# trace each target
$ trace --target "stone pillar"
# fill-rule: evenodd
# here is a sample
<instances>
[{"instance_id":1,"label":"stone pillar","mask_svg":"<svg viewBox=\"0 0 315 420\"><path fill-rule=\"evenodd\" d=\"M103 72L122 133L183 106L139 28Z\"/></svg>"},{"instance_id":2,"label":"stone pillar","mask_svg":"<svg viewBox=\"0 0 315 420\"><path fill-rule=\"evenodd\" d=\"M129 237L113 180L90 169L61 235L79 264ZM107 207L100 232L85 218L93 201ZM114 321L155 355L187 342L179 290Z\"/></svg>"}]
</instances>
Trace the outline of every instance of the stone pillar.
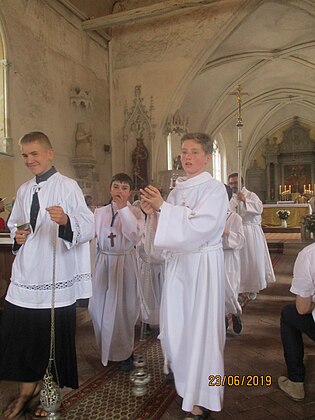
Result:
<instances>
[{"instance_id":1,"label":"stone pillar","mask_svg":"<svg viewBox=\"0 0 315 420\"><path fill-rule=\"evenodd\" d=\"M274 162L274 181L275 201L279 201L280 197L279 199L279 166L278 162Z\"/></svg>"},{"instance_id":2,"label":"stone pillar","mask_svg":"<svg viewBox=\"0 0 315 420\"><path fill-rule=\"evenodd\" d=\"M271 169L270 164L270 162L268 162L266 167L267 181L267 188L266 190L267 194L266 201L269 202L270 202L270 167Z\"/></svg>"}]
</instances>

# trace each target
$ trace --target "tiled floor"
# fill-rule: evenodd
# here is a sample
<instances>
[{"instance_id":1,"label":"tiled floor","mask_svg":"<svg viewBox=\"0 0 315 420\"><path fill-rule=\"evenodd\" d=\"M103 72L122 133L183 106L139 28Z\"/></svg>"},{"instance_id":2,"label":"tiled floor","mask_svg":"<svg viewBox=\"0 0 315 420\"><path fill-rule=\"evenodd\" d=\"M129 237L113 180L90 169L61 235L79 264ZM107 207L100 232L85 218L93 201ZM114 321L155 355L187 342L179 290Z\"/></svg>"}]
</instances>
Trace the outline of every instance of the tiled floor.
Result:
<instances>
[{"instance_id":1,"label":"tiled floor","mask_svg":"<svg viewBox=\"0 0 315 420\"><path fill-rule=\"evenodd\" d=\"M279 315L282 306L293 299L289 292L289 288L294 260L297 253L305 244L290 241L284 243L284 255L274 257L278 260L275 267L277 282L271 285L259 295L256 301L252 301L245 307L243 316L244 328L243 332L240 336L236 336L229 332L227 336L225 355L226 374L230 375L230 386L226 386L223 411L219 413L212 413L212 419L244 419L248 420L261 419L315 419L315 343L305 338L305 359L307 371L305 401L298 403L290 400L277 388L277 377L285 373L285 366L283 360L281 343L279 335ZM78 308L78 337L77 341L80 382L82 383L101 369L101 364L99 358L99 352L95 343L92 327L87 312L85 308ZM15 384L1 382L0 387L0 411L14 395L17 389ZM163 420L175 420L183 418L183 414L180 408L180 398L176 398L161 418ZM253 386L237 385L232 385L231 380L238 375L241 379L245 374L247 385L252 378ZM261 385L266 379L266 375L270 375L272 379L272 386ZM91 416L88 420L93 420L93 412Z\"/></svg>"}]
</instances>

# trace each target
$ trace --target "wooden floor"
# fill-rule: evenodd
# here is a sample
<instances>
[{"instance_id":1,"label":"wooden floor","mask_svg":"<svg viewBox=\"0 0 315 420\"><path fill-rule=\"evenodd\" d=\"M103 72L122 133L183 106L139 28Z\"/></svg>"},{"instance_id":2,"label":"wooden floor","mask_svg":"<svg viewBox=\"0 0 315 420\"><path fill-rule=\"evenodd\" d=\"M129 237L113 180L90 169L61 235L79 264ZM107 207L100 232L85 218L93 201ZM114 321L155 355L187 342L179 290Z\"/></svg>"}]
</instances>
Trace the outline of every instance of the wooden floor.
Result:
<instances>
[{"instance_id":1,"label":"wooden floor","mask_svg":"<svg viewBox=\"0 0 315 420\"><path fill-rule=\"evenodd\" d=\"M251 302L245 307L243 315L244 331L239 337L229 331L227 335L225 354L225 370L230 379L230 385L225 387L224 407L221 413L212 413L212 419L244 419L248 420L263 419L315 419L315 343L305 338L305 359L307 371L306 382L306 396L305 401L298 403L287 398L277 387L277 377L286 373L279 334L279 317L282 306L293 300L293 296L289 293L293 264L298 251L307 244L291 234L284 234L289 236L281 237L268 235L282 235L280 234L266 234L268 241L283 242L282 253L273 255L277 282L271 285L264 291L259 294L256 300ZM77 346L80 382L82 383L100 371L101 367L99 352L95 342L92 326L86 308L78 308ZM0 412L18 391L15 383L2 382L0 386ZM178 396L160 419L164 420L173 420L182 419L181 401ZM248 378L252 378L253 386L248 386L248 380L242 385L233 384L233 378L238 377L242 378L244 375ZM271 375L272 386L265 385L266 375ZM93 420L93 412L89 418L81 420ZM70 391L64 390L63 395ZM204 373L208 378L209 372Z\"/></svg>"}]
</instances>

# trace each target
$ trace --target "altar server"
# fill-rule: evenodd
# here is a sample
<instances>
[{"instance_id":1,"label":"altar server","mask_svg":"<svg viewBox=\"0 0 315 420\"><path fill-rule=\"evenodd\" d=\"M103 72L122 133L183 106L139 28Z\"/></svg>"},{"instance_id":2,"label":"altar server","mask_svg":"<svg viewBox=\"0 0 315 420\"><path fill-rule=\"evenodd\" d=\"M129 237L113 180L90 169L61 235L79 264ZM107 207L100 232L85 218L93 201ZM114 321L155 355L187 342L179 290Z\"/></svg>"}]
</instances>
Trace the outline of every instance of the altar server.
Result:
<instances>
[{"instance_id":1,"label":"altar server","mask_svg":"<svg viewBox=\"0 0 315 420\"><path fill-rule=\"evenodd\" d=\"M96 250L95 270L93 276L93 294L89 304L89 310L93 323L97 343L101 350L101 360L105 367L109 361L124 361L122 366L123 370L130 370L132 366L132 357L134 342L134 329L140 310L140 300L141 290L135 248L143 236L144 228L144 214L138 207L132 206L128 200L132 190L132 181L130 177L122 172L113 177L110 186L110 192L112 199L110 205L95 209Z\"/></svg>"},{"instance_id":2,"label":"altar server","mask_svg":"<svg viewBox=\"0 0 315 420\"><path fill-rule=\"evenodd\" d=\"M228 180L234 194L230 202L230 207L232 211L237 211L242 218L245 237L245 246L240 250L241 266L241 270L240 293L246 293L251 298L255 298L258 292L266 288L268 283L275 282L275 277L266 240L261 225L261 216L263 209L263 205L260 199L255 193L248 190L243 185L241 191L238 191L238 173L229 174Z\"/></svg>"},{"instance_id":3,"label":"altar server","mask_svg":"<svg viewBox=\"0 0 315 420\"><path fill-rule=\"evenodd\" d=\"M13 250L16 255L12 268L11 281L7 292L2 320L0 342L0 379L18 381L20 385L20 395L4 410L4 417L8 419L16 418L24 411L31 399L39 395L41 384L48 362L50 351L51 312L52 298L52 280L54 271L56 281L54 302L55 310L55 357L59 381L59 385L74 388L78 388L78 380L75 341L76 309L76 300L91 297L91 279L89 241L94 235L94 222L93 215L86 205L83 194L77 183L73 180L60 174L52 165L54 151L48 138L43 132L31 132L22 137L20 141L21 150L25 165L35 176L19 188L8 224L14 244ZM40 416L48 416L41 407L35 413ZM18 226L27 222L30 226Z\"/></svg>"},{"instance_id":4,"label":"altar server","mask_svg":"<svg viewBox=\"0 0 315 420\"><path fill-rule=\"evenodd\" d=\"M165 374L169 367L174 374L176 390L183 399L181 408L188 413L185 418L203 418L194 416L205 416L205 409L220 411L223 403L223 386L215 381L224 376L224 361L223 356L225 340L224 275L224 265L222 245L222 236L225 224L228 201L224 185L211 177L204 167L211 160L212 142L207 135L200 133L192 133L182 136L181 162L187 177L178 178L176 185L165 202L157 188L149 186L140 191L142 207L146 213L155 215L157 225L154 243L155 247L165 252L166 260L165 279L162 295L160 325L160 338L165 360Z\"/></svg>"}]
</instances>

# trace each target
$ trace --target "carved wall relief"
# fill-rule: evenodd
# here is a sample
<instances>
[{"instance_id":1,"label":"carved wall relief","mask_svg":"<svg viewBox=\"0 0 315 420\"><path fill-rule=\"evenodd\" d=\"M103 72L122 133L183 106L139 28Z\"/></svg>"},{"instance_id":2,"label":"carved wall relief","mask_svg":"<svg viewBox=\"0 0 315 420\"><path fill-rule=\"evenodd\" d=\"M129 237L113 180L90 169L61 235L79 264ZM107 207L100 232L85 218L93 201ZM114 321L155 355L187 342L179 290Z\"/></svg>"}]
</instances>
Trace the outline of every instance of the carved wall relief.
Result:
<instances>
[{"instance_id":1,"label":"carved wall relief","mask_svg":"<svg viewBox=\"0 0 315 420\"><path fill-rule=\"evenodd\" d=\"M73 87L75 88L71 88L70 99L71 103L77 107L79 107L85 109L90 108L91 104L90 92L86 90L84 90L79 87Z\"/></svg>"},{"instance_id":2,"label":"carved wall relief","mask_svg":"<svg viewBox=\"0 0 315 420\"><path fill-rule=\"evenodd\" d=\"M96 167L96 161L94 155L93 143L93 139L91 134L85 123L80 122L76 124L75 143L75 156L72 160L76 175L76 179L78 183L83 191L84 195L90 195L94 198L96 191L96 184L99 179Z\"/></svg>"}]
</instances>

